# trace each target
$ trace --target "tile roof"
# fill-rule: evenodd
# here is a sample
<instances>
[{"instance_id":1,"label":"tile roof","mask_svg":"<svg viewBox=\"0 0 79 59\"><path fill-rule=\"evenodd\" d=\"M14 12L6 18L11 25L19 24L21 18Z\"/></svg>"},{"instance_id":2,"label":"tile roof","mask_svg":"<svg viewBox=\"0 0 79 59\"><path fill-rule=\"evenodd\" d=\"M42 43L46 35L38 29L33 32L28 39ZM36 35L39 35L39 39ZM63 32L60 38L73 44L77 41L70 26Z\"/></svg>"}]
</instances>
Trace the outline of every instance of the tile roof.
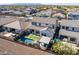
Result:
<instances>
[{"instance_id":1,"label":"tile roof","mask_svg":"<svg viewBox=\"0 0 79 59\"><path fill-rule=\"evenodd\" d=\"M47 17L46 18L42 17L34 17L32 20L32 22L36 22L45 23L52 24L56 24L56 22L57 18L53 18Z\"/></svg>"},{"instance_id":2,"label":"tile roof","mask_svg":"<svg viewBox=\"0 0 79 59\"><path fill-rule=\"evenodd\" d=\"M10 23L9 23L3 26L16 29L22 30L26 30L31 24L30 22L26 22L18 20L15 21Z\"/></svg>"},{"instance_id":3,"label":"tile roof","mask_svg":"<svg viewBox=\"0 0 79 59\"><path fill-rule=\"evenodd\" d=\"M19 29L23 29L24 30L28 28L31 24L29 21L22 21L26 19L23 18L14 16L0 16L0 25L4 25L3 26L12 28Z\"/></svg>"},{"instance_id":4,"label":"tile roof","mask_svg":"<svg viewBox=\"0 0 79 59\"><path fill-rule=\"evenodd\" d=\"M0 16L0 25L5 25L6 24L14 21L18 19L17 18L12 16Z\"/></svg>"},{"instance_id":5,"label":"tile roof","mask_svg":"<svg viewBox=\"0 0 79 59\"><path fill-rule=\"evenodd\" d=\"M31 29L32 29L40 31L44 29L47 29L47 27L44 27L36 26L33 25L28 28Z\"/></svg>"}]
</instances>

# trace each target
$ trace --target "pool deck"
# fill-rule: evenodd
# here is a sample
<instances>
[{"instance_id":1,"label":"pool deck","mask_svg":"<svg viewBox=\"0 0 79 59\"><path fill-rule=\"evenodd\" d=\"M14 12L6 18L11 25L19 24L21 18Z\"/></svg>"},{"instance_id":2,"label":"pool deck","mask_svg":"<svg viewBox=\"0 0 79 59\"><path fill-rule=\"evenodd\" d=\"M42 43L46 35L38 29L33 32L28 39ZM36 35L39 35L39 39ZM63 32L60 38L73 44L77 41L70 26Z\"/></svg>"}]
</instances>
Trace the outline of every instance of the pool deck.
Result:
<instances>
[{"instance_id":1,"label":"pool deck","mask_svg":"<svg viewBox=\"0 0 79 59\"><path fill-rule=\"evenodd\" d=\"M5 39L1 39L0 37L0 55L55 55L44 51L42 51L38 49L33 48L19 44L18 44L14 42L9 41Z\"/></svg>"}]
</instances>

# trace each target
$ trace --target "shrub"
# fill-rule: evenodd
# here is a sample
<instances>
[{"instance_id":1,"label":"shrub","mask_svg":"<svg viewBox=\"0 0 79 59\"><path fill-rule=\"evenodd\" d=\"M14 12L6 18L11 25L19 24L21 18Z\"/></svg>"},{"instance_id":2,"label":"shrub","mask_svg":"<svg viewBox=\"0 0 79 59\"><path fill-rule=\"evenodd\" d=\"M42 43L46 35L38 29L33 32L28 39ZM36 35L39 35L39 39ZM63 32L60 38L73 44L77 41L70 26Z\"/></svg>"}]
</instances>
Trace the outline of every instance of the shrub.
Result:
<instances>
[{"instance_id":1,"label":"shrub","mask_svg":"<svg viewBox=\"0 0 79 59\"><path fill-rule=\"evenodd\" d=\"M73 55L78 54L75 49L72 49L74 48L67 46L69 45L64 44L61 42L56 42L58 43L54 43L54 45L52 47L52 51L61 55Z\"/></svg>"},{"instance_id":2,"label":"shrub","mask_svg":"<svg viewBox=\"0 0 79 59\"><path fill-rule=\"evenodd\" d=\"M76 55L79 55L79 50L78 48Z\"/></svg>"}]
</instances>

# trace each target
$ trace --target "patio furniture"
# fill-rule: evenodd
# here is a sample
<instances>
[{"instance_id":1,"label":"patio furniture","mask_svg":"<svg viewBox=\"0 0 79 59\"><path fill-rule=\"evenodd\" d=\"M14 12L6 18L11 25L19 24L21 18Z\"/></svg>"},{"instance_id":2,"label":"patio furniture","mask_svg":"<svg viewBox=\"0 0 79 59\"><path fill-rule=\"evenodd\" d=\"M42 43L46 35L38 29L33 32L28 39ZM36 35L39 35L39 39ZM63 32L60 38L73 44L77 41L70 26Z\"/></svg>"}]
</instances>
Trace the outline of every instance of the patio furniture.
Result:
<instances>
[{"instance_id":1,"label":"patio furniture","mask_svg":"<svg viewBox=\"0 0 79 59\"><path fill-rule=\"evenodd\" d=\"M40 47L42 50L46 50L47 48L47 44L43 43L40 43Z\"/></svg>"}]
</instances>

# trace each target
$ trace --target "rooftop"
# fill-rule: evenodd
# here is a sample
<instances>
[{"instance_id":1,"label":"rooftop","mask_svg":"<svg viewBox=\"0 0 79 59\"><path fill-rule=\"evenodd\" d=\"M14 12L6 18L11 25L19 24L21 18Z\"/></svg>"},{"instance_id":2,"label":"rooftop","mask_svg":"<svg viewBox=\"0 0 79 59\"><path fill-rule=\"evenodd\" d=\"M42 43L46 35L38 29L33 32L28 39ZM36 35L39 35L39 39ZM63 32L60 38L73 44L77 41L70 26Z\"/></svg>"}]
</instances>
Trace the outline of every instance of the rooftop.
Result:
<instances>
[{"instance_id":1,"label":"rooftop","mask_svg":"<svg viewBox=\"0 0 79 59\"><path fill-rule=\"evenodd\" d=\"M3 25L14 21L17 20L17 17L9 16L0 16L0 25Z\"/></svg>"},{"instance_id":2,"label":"rooftop","mask_svg":"<svg viewBox=\"0 0 79 59\"><path fill-rule=\"evenodd\" d=\"M28 28L31 29L32 29L40 31L43 30L47 29L47 27L44 27L34 26L33 25Z\"/></svg>"},{"instance_id":3,"label":"rooftop","mask_svg":"<svg viewBox=\"0 0 79 59\"><path fill-rule=\"evenodd\" d=\"M3 26L6 27L17 29L25 30L29 27L30 23L31 22L25 22L20 20L16 20L16 21L9 23Z\"/></svg>"},{"instance_id":4,"label":"rooftop","mask_svg":"<svg viewBox=\"0 0 79 59\"><path fill-rule=\"evenodd\" d=\"M79 27L79 21L77 20L68 20L64 19L60 21L62 22L60 23L62 26L66 26L75 27Z\"/></svg>"},{"instance_id":5,"label":"rooftop","mask_svg":"<svg viewBox=\"0 0 79 59\"><path fill-rule=\"evenodd\" d=\"M42 17L34 17L32 21L33 22L37 22L44 23L55 24L56 24L56 22L57 18L53 18L47 17L46 18Z\"/></svg>"},{"instance_id":6,"label":"rooftop","mask_svg":"<svg viewBox=\"0 0 79 59\"><path fill-rule=\"evenodd\" d=\"M2 25L6 27L18 29L23 29L24 31L27 27L28 28L29 24L31 23L28 21L23 21L26 20L24 17L20 17L12 16L0 16L0 25ZM27 25L28 25L28 26L27 26Z\"/></svg>"}]
</instances>

